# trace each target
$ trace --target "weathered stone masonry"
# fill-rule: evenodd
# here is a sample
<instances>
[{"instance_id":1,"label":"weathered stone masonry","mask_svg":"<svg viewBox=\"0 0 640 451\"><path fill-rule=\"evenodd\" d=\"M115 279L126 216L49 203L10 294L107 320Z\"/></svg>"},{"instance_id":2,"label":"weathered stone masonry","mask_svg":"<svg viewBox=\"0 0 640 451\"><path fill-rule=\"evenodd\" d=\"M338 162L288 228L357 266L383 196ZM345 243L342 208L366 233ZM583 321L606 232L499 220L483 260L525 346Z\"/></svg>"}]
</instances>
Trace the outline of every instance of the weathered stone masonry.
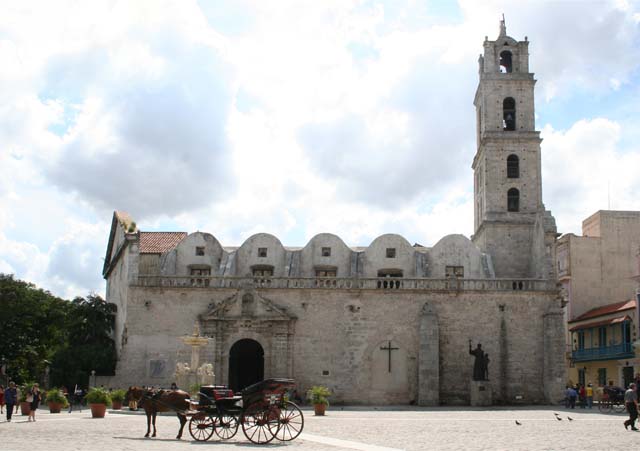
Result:
<instances>
[{"instance_id":1,"label":"weathered stone masonry","mask_svg":"<svg viewBox=\"0 0 640 451\"><path fill-rule=\"evenodd\" d=\"M170 385L174 367L186 354L177 337L191 331L195 321L210 339L200 360L213 362L217 383L234 383L230 361L240 341L252 340L262 352L263 377L295 377L302 392L311 385L328 385L335 393L333 402L430 405L469 403L472 359L468 354L468 342L481 343L490 356L489 377L495 403L558 401L565 381L562 311L553 263L555 252L555 221L542 203L539 132L535 131L533 89L535 82L528 66L528 41L513 41L503 24L497 41L486 40L480 63L480 80L475 100L478 119L478 148L474 159L475 233L471 240L461 235L447 235L432 247L414 246L398 235L382 235L365 248L350 248L339 237L327 233L314 236L304 248L285 247L272 235L261 233L248 238L240 247L223 246L213 235L201 232L139 232L127 214L115 212L104 266L108 300L119 306L115 333L119 356L117 372L110 385Z\"/></svg>"}]
</instances>

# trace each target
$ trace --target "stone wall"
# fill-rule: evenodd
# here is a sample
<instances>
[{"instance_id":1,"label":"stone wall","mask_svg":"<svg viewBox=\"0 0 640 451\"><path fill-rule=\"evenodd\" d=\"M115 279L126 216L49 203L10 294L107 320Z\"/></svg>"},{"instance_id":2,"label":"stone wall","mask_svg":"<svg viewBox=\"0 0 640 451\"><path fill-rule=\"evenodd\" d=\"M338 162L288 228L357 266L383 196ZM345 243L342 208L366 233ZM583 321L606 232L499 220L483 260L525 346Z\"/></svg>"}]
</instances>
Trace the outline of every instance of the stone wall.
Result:
<instances>
[{"instance_id":1,"label":"stone wall","mask_svg":"<svg viewBox=\"0 0 640 451\"><path fill-rule=\"evenodd\" d=\"M226 366L218 359L227 357L235 339L255 338L265 349L265 377L294 376L302 390L317 384L327 385L335 391L334 401L360 404L391 403L405 404L419 399L419 384L438 384L438 402L445 404L468 404L473 357L468 355L468 340L482 343L491 360L489 373L497 402L514 402L517 396L530 403L544 402L548 391L557 391L555 377L545 381L545 369L553 346L545 344L540 337L563 337L561 325L545 323L544 315L558 303L551 292L411 292L380 290L255 290L256 296L267 299L297 319L292 340L292 359L290 363L282 360L286 345L281 336L263 328L239 327L223 349L216 350L215 339L205 349L202 361L217 362L216 383L227 383ZM185 352L178 337L191 331L194 321L223 301L238 294L236 290L179 288L168 289L132 287L128 307L128 345L123 349L117 371L118 384L125 386L130 384L169 385L179 354ZM420 381L419 362L421 339L421 312L427 302L438 319L439 379ZM151 360L165 362L166 373L160 377L151 377ZM393 371L385 372L389 351L380 351L390 343L399 350L391 350ZM245 317L245 324L259 324L259 315Z\"/></svg>"}]
</instances>

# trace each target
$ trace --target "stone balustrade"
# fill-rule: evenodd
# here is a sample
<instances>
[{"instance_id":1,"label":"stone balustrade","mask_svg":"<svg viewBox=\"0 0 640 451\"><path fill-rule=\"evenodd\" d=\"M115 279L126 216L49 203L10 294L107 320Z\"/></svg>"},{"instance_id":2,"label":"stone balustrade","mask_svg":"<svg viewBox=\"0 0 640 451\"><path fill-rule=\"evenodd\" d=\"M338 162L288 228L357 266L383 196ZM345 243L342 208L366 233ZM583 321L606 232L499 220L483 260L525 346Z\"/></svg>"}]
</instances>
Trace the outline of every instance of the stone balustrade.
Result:
<instances>
[{"instance_id":1,"label":"stone balustrade","mask_svg":"<svg viewBox=\"0 0 640 451\"><path fill-rule=\"evenodd\" d=\"M455 278L443 279L421 278L314 278L292 277L228 277L206 276L167 276L141 275L133 285L143 287L164 287L225 288L236 289L249 287L273 289L328 289L351 290L416 290L439 291L548 291L557 290L556 285L553 281L536 279L471 279Z\"/></svg>"}]
</instances>

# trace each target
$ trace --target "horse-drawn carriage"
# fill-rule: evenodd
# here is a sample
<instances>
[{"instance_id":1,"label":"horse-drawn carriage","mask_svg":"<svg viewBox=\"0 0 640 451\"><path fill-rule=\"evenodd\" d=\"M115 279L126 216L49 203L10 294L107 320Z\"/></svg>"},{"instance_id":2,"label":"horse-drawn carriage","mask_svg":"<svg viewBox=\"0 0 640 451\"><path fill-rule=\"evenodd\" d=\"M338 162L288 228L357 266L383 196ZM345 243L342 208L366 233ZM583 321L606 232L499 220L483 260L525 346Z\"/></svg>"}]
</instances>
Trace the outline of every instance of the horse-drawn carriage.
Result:
<instances>
[{"instance_id":1,"label":"horse-drawn carriage","mask_svg":"<svg viewBox=\"0 0 640 451\"><path fill-rule=\"evenodd\" d=\"M245 388L238 397L225 386L203 386L200 390L198 403L192 406L198 411L190 415L189 432L196 441L207 441L214 435L223 440L227 440L235 436L240 425L244 434L251 442L258 444L268 443L275 438L282 441L289 441L298 437L304 427L304 417L298 406L286 399L286 393L295 389L295 382L290 379L268 379Z\"/></svg>"},{"instance_id":2,"label":"horse-drawn carriage","mask_svg":"<svg viewBox=\"0 0 640 451\"><path fill-rule=\"evenodd\" d=\"M202 386L198 402L193 404L188 393L181 390L150 390L139 387L130 387L126 395L127 401L135 401L144 409L147 420L147 431L144 437L156 437L156 417L158 412L175 412L180 422L177 438L181 438L185 426L189 417L189 430L194 439L200 441L210 440L214 433L223 441L234 437L240 425L246 437L254 443L261 444L270 442L275 438L282 441L289 441L298 437L304 427L304 419L301 410L286 398L286 393L295 389L295 381L290 379L268 379L245 388L238 397L225 386Z\"/></svg>"},{"instance_id":3,"label":"horse-drawn carriage","mask_svg":"<svg viewBox=\"0 0 640 451\"><path fill-rule=\"evenodd\" d=\"M612 386L603 386L603 392L598 404L599 412L606 413L610 413L612 410L618 412L622 412L625 410L625 406L624 397L625 391L623 388Z\"/></svg>"}]
</instances>

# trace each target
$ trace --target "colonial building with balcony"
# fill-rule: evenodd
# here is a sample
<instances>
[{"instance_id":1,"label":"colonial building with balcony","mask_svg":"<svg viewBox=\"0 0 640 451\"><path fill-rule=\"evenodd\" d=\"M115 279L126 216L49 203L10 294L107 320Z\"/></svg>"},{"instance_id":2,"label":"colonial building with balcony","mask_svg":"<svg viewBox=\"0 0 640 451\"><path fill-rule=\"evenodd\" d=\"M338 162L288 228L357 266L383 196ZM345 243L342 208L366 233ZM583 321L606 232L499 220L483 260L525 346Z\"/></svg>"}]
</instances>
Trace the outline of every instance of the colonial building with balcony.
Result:
<instances>
[{"instance_id":1,"label":"colonial building with balcony","mask_svg":"<svg viewBox=\"0 0 640 451\"><path fill-rule=\"evenodd\" d=\"M573 381L583 384L590 383L602 386L611 384L626 387L633 380L635 375L634 368L638 368L638 362L635 357L634 344L637 338L637 301L633 299L628 301L610 304L592 309L569 322L569 330L571 338L572 348L570 357L571 365L570 376L574 377Z\"/></svg>"},{"instance_id":2,"label":"colonial building with balcony","mask_svg":"<svg viewBox=\"0 0 640 451\"><path fill-rule=\"evenodd\" d=\"M240 246L223 245L211 233L149 232L139 230L127 213L114 212L103 272L107 285L107 300L119 307L115 332L118 354L117 374L108 384L123 386L134 384L169 386L177 364L186 352L178 337L189 333L196 321L202 334L210 338L200 360L213 363L217 382L238 389L266 377L293 377L301 393L312 385L328 385L336 402L437 405L470 403L473 358L468 351L479 342L488 354L488 383L494 403L543 403L560 400L566 380L563 310L555 273L555 220L542 201L540 138L534 122L534 77L529 68L528 40L518 41L508 36L503 21L496 41L485 40L479 62L479 82L475 97L478 142L472 165L474 172L474 236L470 239L461 235L447 235L431 247L412 245L400 235L383 234L364 247L349 246L336 235L325 233L314 236L303 247L285 246L272 234L260 233L247 238Z\"/></svg>"},{"instance_id":3,"label":"colonial building with balcony","mask_svg":"<svg viewBox=\"0 0 640 451\"><path fill-rule=\"evenodd\" d=\"M610 211L600 210L584 220L582 226L582 235L566 234L558 239L556 253L558 278L564 292L567 303L566 310L567 363L569 380L574 383L583 381L586 372L587 382L595 383L604 378L618 386L624 386L630 374L640 373L640 363L635 359L634 347L630 344L637 340L637 325L634 308L630 303L635 302L638 282L633 279L639 274L638 249L640 245L640 211ZM611 320L616 322L609 324L597 324L587 328L582 326Z\"/></svg>"}]
</instances>

